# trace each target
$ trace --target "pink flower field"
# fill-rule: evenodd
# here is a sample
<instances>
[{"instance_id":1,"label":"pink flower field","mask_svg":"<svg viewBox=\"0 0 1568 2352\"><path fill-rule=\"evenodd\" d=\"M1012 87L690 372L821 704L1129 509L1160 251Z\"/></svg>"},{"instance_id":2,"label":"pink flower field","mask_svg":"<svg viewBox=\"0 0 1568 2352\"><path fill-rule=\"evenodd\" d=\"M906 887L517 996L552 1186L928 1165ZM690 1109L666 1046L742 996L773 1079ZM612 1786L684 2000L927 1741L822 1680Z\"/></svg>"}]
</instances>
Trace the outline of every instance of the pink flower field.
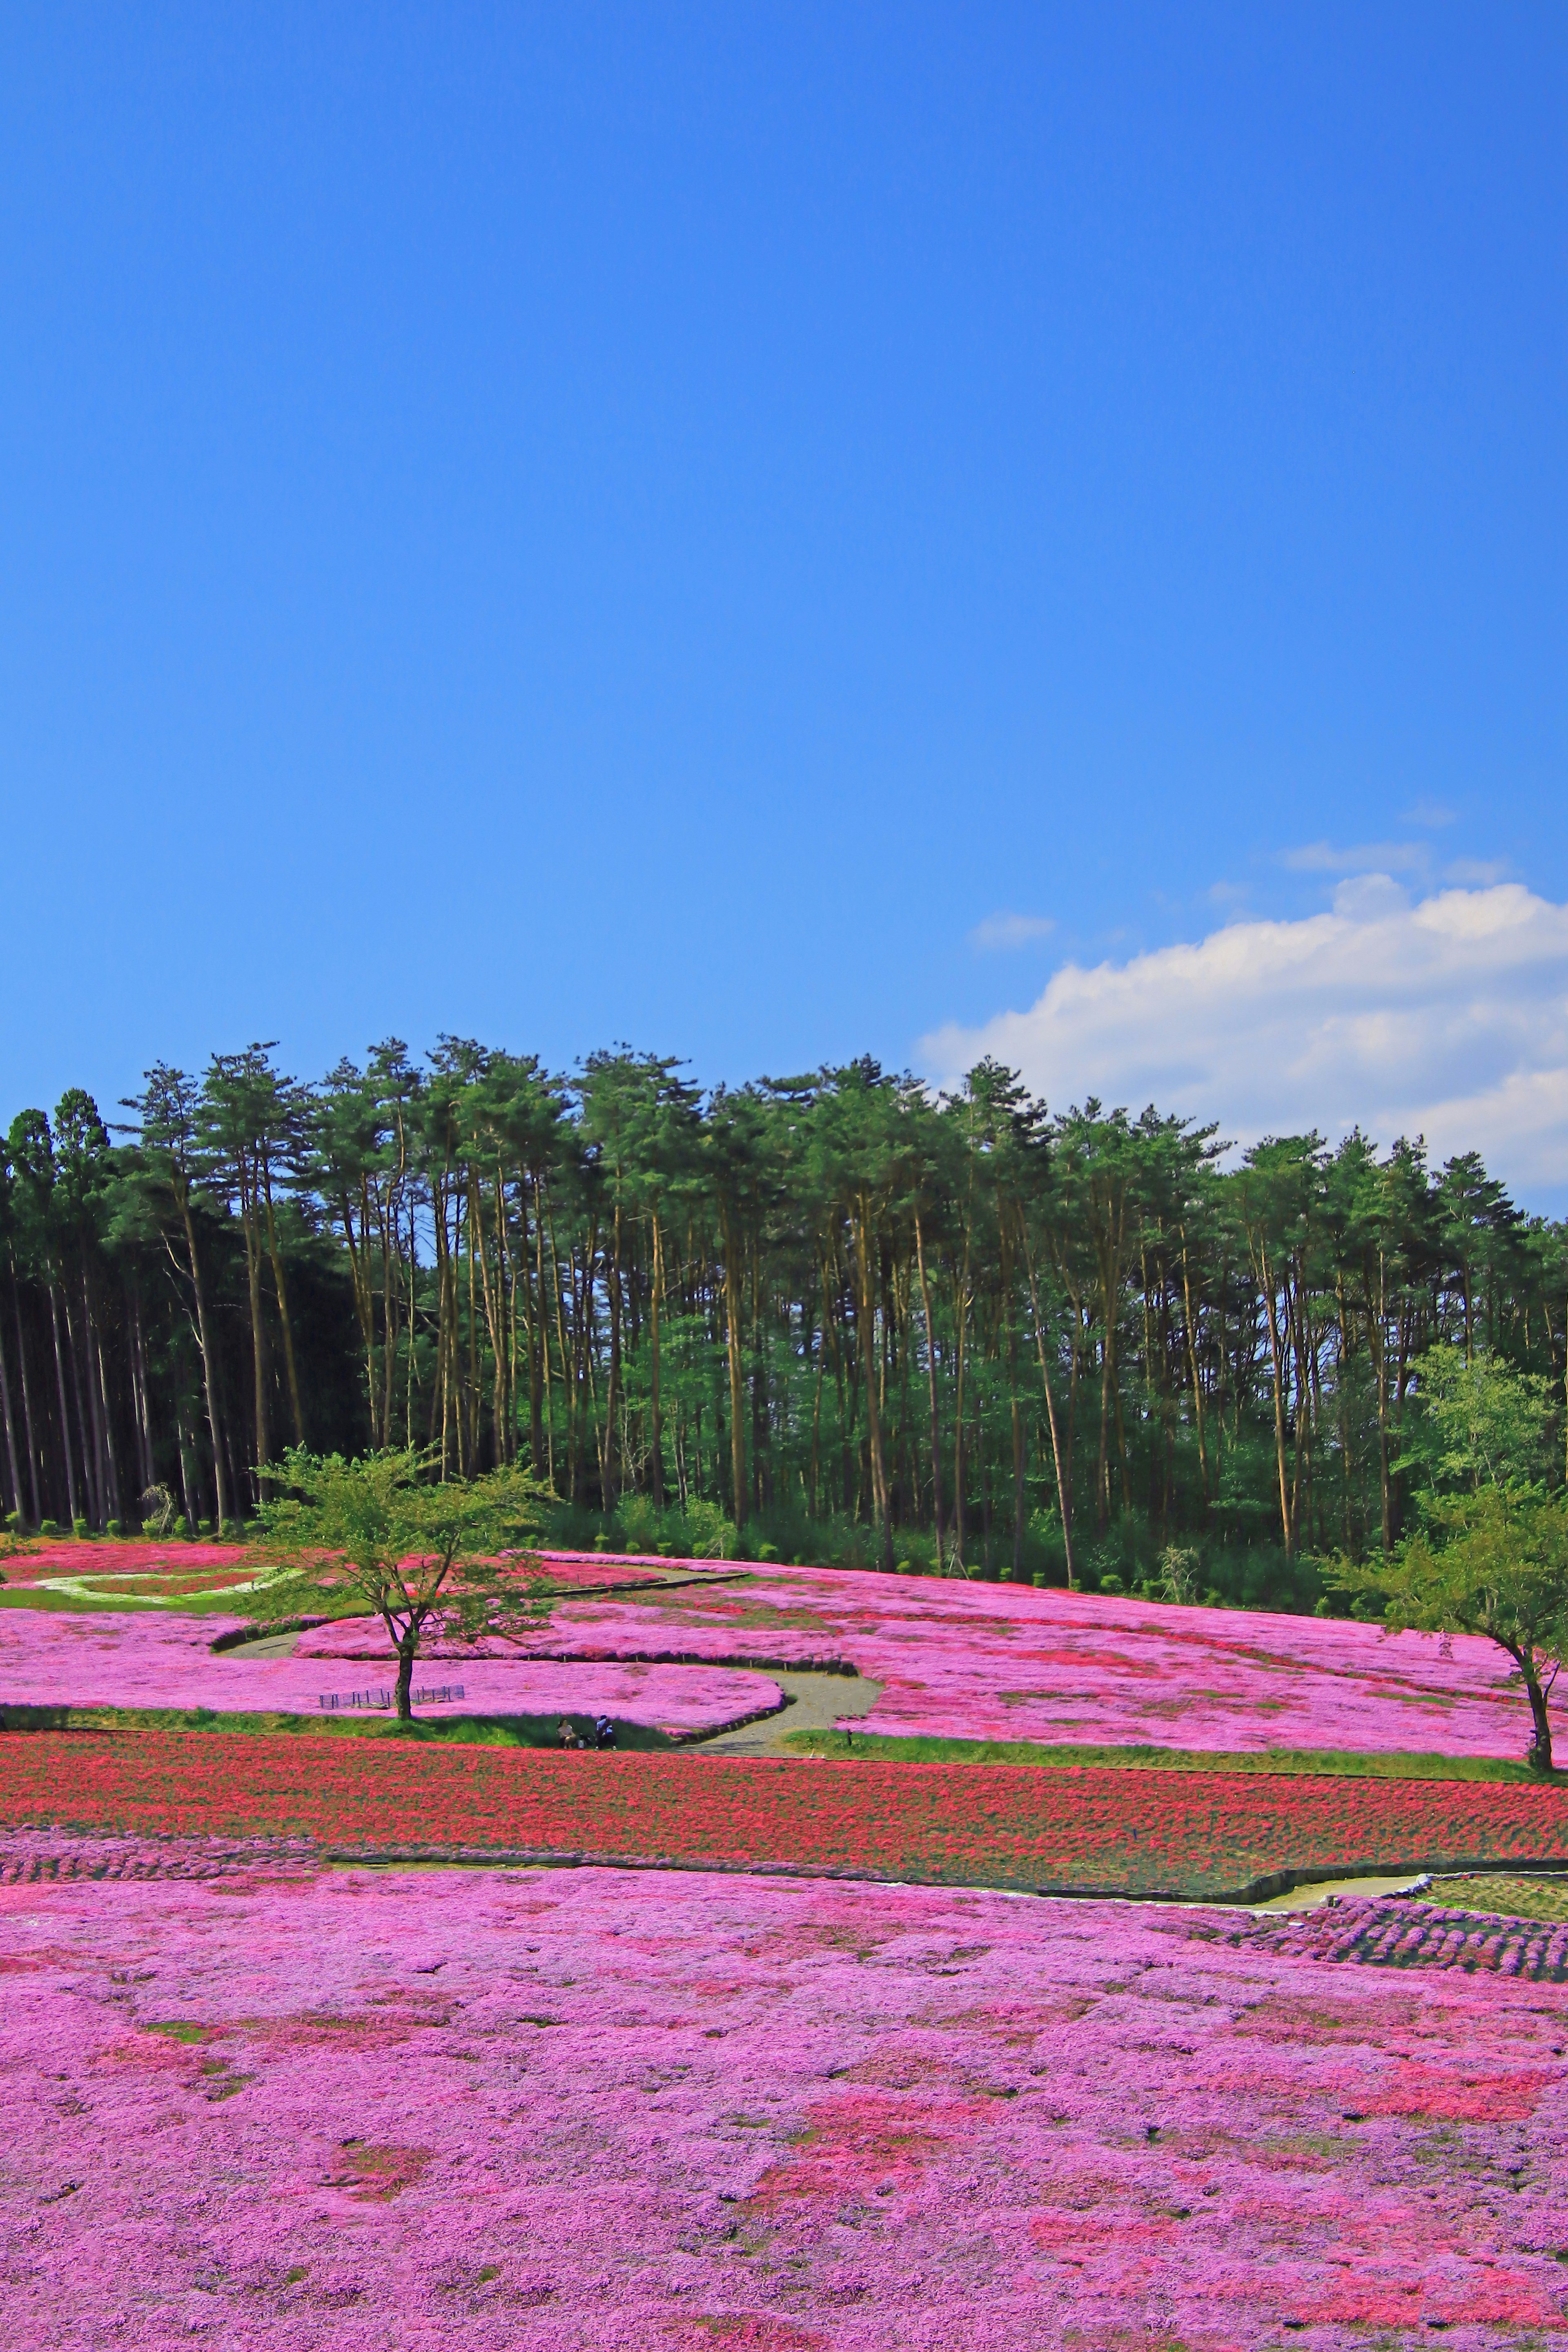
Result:
<instances>
[{"instance_id":1,"label":"pink flower field","mask_svg":"<svg viewBox=\"0 0 1568 2352\"><path fill-rule=\"evenodd\" d=\"M531 2351L1032 2352L1038 2347L1179 2346L1194 2352L1449 2342L1471 2351L1557 2342L1565 2334L1568 1992L1546 1936L1521 1975L1464 1966L1438 1916L1412 1939L1397 1903L1292 1921L1207 1910L656 1873L326 1869L289 1847L116 1843L11 1832L0 1842L5 2336L44 2352L207 2341L247 2352L501 2347Z\"/></svg>"},{"instance_id":2,"label":"pink flower field","mask_svg":"<svg viewBox=\"0 0 1568 2352\"><path fill-rule=\"evenodd\" d=\"M0 1612L0 1706L209 1709L216 1712L317 1714L322 1698L376 1700L388 1686L375 1650L334 1667L316 1656L258 1657L242 1650L214 1653L211 1642L243 1621L160 1612L133 1615L47 1613L29 1608ZM716 1666L687 1667L641 1664L531 1662L514 1653L505 1658L434 1658L416 1671L416 1686L441 1690L461 1683L463 1696L423 1701L420 1715L609 1716L683 1738L715 1731L777 1709L783 1699L777 1685L758 1674Z\"/></svg>"},{"instance_id":3,"label":"pink flower field","mask_svg":"<svg viewBox=\"0 0 1568 2352\"><path fill-rule=\"evenodd\" d=\"M562 1601L528 1646L565 1659L754 1658L772 1666L843 1661L883 1685L865 1730L1059 1744L1140 1744L1242 1753L1289 1748L1519 1758L1529 1738L1528 1707L1508 1685L1509 1661L1479 1637L1388 1636L1381 1628L1349 1622L1156 1604L1028 1588L796 1569L740 1573L728 1583L684 1586L631 1600L587 1597ZM323 1627L300 1638L300 1654L372 1659L386 1649L381 1628L368 1621Z\"/></svg>"},{"instance_id":4,"label":"pink flower field","mask_svg":"<svg viewBox=\"0 0 1568 2352\"><path fill-rule=\"evenodd\" d=\"M229 1579L248 1578L252 1571L247 1551L237 1544L189 1542L167 1545L142 1538L32 1540L5 1557L5 1573L7 1582L26 1584L63 1577L101 1578L123 1574L164 1574L216 1586Z\"/></svg>"},{"instance_id":5,"label":"pink flower field","mask_svg":"<svg viewBox=\"0 0 1568 2352\"><path fill-rule=\"evenodd\" d=\"M1518 1758L1528 1740L1528 1715L1501 1652L1475 1637L1389 1636L1380 1628L1349 1622L1163 1605L1028 1588L810 1569L749 1570L704 1562L547 1554L544 1565L563 1591L548 1621L522 1637L454 1643L433 1624L419 1669L426 1685L464 1681L463 1713L608 1712L685 1737L712 1732L780 1705L777 1687L756 1677L784 1667L847 1666L881 1686L871 1714L852 1720L868 1732L1065 1745L1137 1745L1254 1754L1282 1748ZM391 1652L379 1620L341 1620L300 1635L289 1660L208 1654L207 1643L237 1618L180 1619L167 1606L85 1616L0 1611L0 1704L103 1704L313 1713L320 1698L385 1682ZM242 1576L234 1547L123 1545L61 1544L23 1563L25 1574L117 1575L154 1591L192 1579L219 1587Z\"/></svg>"},{"instance_id":6,"label":"pink flower field","mask_svg":"<svg viewBox=\"0 0 1568 2352\"><path fill-rule=\"evenodd\" d=\"M238 1544L128 1538L30 1540L5 1554L5 1580L22 1588L71 1582L109 1599L128 1586L140 1600L177 1599L184 1593L221 1591L231 1587L248 1587L258 1570L256 1557ZM551 1551L539 1556L549 1583L562 1590L641 1589L658 1586L673 1575L685 1581L724 1571L710 1562L673 1561L664 1557Z\"/></svg>"}]
</instances>

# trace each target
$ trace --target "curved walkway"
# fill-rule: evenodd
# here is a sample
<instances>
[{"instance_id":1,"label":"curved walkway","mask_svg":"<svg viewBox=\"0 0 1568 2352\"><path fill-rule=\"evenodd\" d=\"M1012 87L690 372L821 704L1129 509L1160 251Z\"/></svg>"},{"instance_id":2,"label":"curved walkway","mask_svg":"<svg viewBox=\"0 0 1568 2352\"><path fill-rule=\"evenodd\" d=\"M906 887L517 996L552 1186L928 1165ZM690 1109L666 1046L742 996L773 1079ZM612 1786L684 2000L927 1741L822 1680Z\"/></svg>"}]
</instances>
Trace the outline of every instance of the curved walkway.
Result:
<instances>
[{"instance_id":1,"label":"curved walkway","mask_svg":"<svg viewBox=\"0 0 1568 2352\"><path fill-rule=\"evenodd\" d=\"M784 1693L784 1706L765 1717L713 1736L682 1742L695 1755L758 1756L791 1754L786 1739L793 1732L831 1729L843 1718L866 1717L882 1695L882 1683L852 1674L784 1670L770 1665L759 1670L760 1676L778 1685ZM289 1632L243 1643L243 1654L249 1657L284 1657L291 1654L300 1633ZM736 1660L731 1664L743 1668L746 1662Z\"/></svg>"},{"instance_id":2,"label":"curved walkway","mask_svg":"<svg viewBox=\"0 0 1568 2352\"><path fill-rule=\"evenodd\" d=\"M830 1729L843 1717L867 1716L881 1695L882 1684L866 1677L839 1674L785 1671L772 1667L767 1676L785 1692L785 1706L765 1718L691 1744L693 1755L752 1756L790 1754L786 1740L793 1732Z\"/></svg>"}]
</instances>

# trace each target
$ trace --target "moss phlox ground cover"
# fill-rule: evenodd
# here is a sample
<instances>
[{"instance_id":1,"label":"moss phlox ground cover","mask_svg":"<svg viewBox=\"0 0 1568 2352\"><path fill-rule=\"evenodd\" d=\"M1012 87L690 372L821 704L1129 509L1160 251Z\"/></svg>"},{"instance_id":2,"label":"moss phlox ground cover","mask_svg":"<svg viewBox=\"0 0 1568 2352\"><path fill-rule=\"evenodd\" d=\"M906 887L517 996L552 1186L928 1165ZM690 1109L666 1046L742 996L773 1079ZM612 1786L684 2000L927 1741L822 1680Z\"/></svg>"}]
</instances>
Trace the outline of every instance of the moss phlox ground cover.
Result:
<instances>
[{"instance_id":1,"label":"moss phlox ground cover","mask_svg":"<svg viewBox=\"0 0 1568 2352\"><path fill-rule=\"evenodd\" d=\"M805 1665L837 1657L884 1686L863 1727L873 1732L1077 1744L1148 1744L1245 1752L1280 1748L1519 1757L1529 1738L1528 1708L1509 1685L1510 1663L1496 1646L1476 1637L1398 1634L1360 1622L1156 1604L1050 1591L827 1570L786 1570L637 1597L563 1601L530 1646L569 1655L750 1657ZM369 1622L324 1627L301 1638L302 1652L370 1655L385 1645Z\"/></svg>"},{"instance_id":2,"label":"moss phlox ground cover","mask_svg":"<svg viewBox=\"0 0 1568 2352\"><path fill-rule=\"evenodd\" d=\"M174 1604L195 1595L261 1592L288 1572L284 1564L258 1557L249 1547L230 1543L95 1538L88 1539L23 1539L4 1551L1 1573L9 1587L64 1592L89 1601L128 1600L151 1606ZM557 1590L654 1589L677 1575L685 1582L728 1572L711 1563L675 1562L659 1556L614 1556L549 1551L537 1556L549 1583Z\"/></svg>"},{"instance_id":3,"label":"moss phlox ground cover","mask_svg":"<svg viewBox=\"0 0 1568 2352\"><path fill-rule=\"evenodd\" d=\"M1558 2340L1563 2327L1564 1988L1448 1970L1334 1965L1286 1932L1215 1915L943 1892L610 1873L314 1871L261 1856L251 1874L94 1883L31 1876L0 1887L8 1995L0 2014L0 2195L11 2339L47 2352L205 2341L258 2352L508 2346L531 2352L893 2352L1155 2344L1223 2352L1293 2340L1324 2352L1444 2336L1473 2352Z\"/></svg>"},{"instance_id":4,"label":"moss phlox ground cover","mask_svg":"<svg viewBox=\"0 0 1568 2352\"><path fill-rule=\"evenodd\" d=\"M543 1564L565 1595L523 1646L538 1666L691 1662L851 1666L883 1687L862 1727L875 1733L1074 1744L1145 1744L1248 1754L1277 1748L1508 1758L1522 1753L1529 1722L1502 1654L1476 1637L1436 1638L1348 1622L1160 1605L1026 1588L801 1569L752 1572L710 1562L550 1554ZM316 1704L309 1658L378 1661L389 1649L378 1620L341 1620L301 1635L292 1661L228 1661L216 1696L68 1694L54 1682L55 1661L84 1654L9 1629L43 1622L40 1612L0 1612L0 1700L290 1709ZM87 1579L100 1592L174 1601L205 1577L215 1593L245 1576L234 1547L67 1543L28 1549L21 1580ZM677 1731L713 1728L755 1711L736 1690L691 1691L686 1712L670 1683L653 1720ZM511 1697L485 1682L467 1711L529 1712L601 1704L551 1685ZM184 1674L179 1642L126 1651L127 1680ZM435 1628L426 1655L478 1664L469 1645L445 1643ZM279 1697L239 1696L239 1669L265 1675ZM16 1670L35 1671L17 1644L34 1643L38 1690L19 1688ZM494 1663L524 1654L512 1640L481 1645ZM229 1621L206 1616L197 1643ZM173 1612L148 1609L150 1624Z\"/></svg>"},{"instance_id":5,"label":"moss phlox ground cover","mask_svg":"<svg viewBox=\"0 0 1568 2352\"><path fill-rule=\"evenodd\" d=\"M356 1688L356 1677L309 1654L270 1657L210 1646L225 1632L242 1630L244 1620L220 1617L185 1618L171 1612L57 1614L25 1608L0 1612L0 1705L319 1714L323 1696L345 1696ZM462 1698L421 1706L423 1716L606 1714L683 1738L743 1722L783 1704L778 1686L760 1675L717 1666L682 1667L644 1664L531 1662L514 1653L504 1658L462 1656ZM455 1668L418 1676L436 1688L451 1682Z\"/></svg>"}]
</instances>

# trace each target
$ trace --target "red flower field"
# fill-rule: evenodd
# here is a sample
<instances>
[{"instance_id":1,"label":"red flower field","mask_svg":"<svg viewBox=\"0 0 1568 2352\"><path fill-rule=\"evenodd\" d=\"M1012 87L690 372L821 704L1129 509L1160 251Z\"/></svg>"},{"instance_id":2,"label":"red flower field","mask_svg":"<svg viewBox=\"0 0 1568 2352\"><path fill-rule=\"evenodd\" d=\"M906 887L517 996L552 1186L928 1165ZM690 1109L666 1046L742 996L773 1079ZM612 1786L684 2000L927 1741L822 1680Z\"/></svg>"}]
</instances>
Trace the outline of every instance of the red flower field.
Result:
<instances>
[{"instance_id":1,"label":"red flower field","mask_svg":"<svg viewBox=\"0 0 1568 2352\"><path fill-rule=\"evenodd\" d=\"M936 1884L1199 1894L1236 1893L1279 1870L1387 1871L1568 1860L1568 1798L1553 1787L1100 1769L685 1758L656 1755L568 1756L505 1748L257 1738L205 1732L131 1733L32 1732L0 1735L0 1821L130 1833L292 1835L365 1852L424 1847L879 1876Z\"/></svg>"}]
</instances>

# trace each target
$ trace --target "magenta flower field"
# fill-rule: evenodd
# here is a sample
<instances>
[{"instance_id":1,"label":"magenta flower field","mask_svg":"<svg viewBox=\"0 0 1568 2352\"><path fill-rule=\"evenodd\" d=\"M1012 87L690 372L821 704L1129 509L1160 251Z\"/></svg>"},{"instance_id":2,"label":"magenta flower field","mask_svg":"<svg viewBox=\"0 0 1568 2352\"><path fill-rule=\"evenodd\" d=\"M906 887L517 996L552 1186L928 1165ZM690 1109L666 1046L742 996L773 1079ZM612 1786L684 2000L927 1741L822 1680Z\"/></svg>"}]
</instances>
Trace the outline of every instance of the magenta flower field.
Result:
<instances>
[{"instance_id":1,"label":"magenta flower field","mask_svg":"<svg viewBox=\"0 0 1568 2352\"><path fill-rule=\"evenodd\" d=\"M462 1678L465 1713L607 1712L684 1737L711 1732L780 1704L768 1673L785 1667L847 1667L881 1686L872 1712L852 1719L870 1732L1075 1745L1144 1745L1248 1754L1281 1748L1518 1758L1529 1738L1528 1716L1501 1651L1477 1637L1399 1634L1346 1621L1164 1605L1028 1588L810 1569L748 1569L707 1562L546 1554L545 1567L564 1595L523 1642L451 1643L434 1626L423 1654L428 1685ZM78 1618L16 1609L0 1612L0 1703L212 1707L221 1711L314 1712L321 1698L386 1680L391 1649L379 1620L343 1620L301 1634L289 1659L208 1654L208 1644L233 1619L177 1619L180 1586L219 1591L253 1571L232 1546L156 1546L62 1544L24 1559L14 1582L63 1574L143 1586L166 1605Z\"/></svg>"},{"instance_id":2,"label":"magenta flower field","mask_svg":"<svg viewBox=\"0 0 1568 2352\"><path fill-rule=\"evenodd\" d=\"M257 1657L242 1650L213 1652L212 1642L242 1621L164 1613L68 1615L21 1608L0 1612L0 1706L197 1709L233 1713L320 1714L322 1700L390 1706L387 1640L361 1648L354 1657L335 1661L311 1656ZM416 1684L430 1692L418 1709L424 1717L608 1715L682 1738L752 1720L783 1704L779 1687L762 1675L721 1667L603 1663L566 1665L510 1656L476 1658L466 1652L459 1663L437 1655L420 1666Z\"/></svg>"},{"instance_id":3,"label":"magenta flower field","mask_svg":"<svg viewBox=\"0 0 1568 2352\"><path fill-rule=\"evenodd\" d=\"M550 1755L488 1745L312 1740L184 1726L32 1729L19 1714L6 1731L6 1809L0 1832L0 2201L5 2341L49 2352L154 2351L196 2340L247 2352L1036 2352L1036 2347L1249 2352L1254 2346L1544 2347L1568 2336L1568 1928L1369 1898L1289 1918L1213 1903L1279 1870L1562 1863L1556 1787L798 1759ZM649 1583L671 1563L594 1561L522 1641L460 1642L437 1623L415 1673L422 1716L610 1715L686 1740L779 1708L789 1667L857 1671L878 1686L871 1729L1261 1752L1275 1747L1517 1755L1524 1712L1490 1650L1345 1624L822 1570L708 1570L700 1581ZM127 1545L111 1570L141 1607L82 1608L80 1589L0 1610L0 1707L308 1716L386 1696L392 1659L377 1621L323 1623L276 1657L212 1643L244 1620L179 1612L241 1580L236 1555L140 1560ZM1104 1900L1100 1888L1184 1890L1205 1903ZM997 1889L1089 1885L1080 1900Z\"/></svg>"},{"instance_id":4,"label":"magenta flower field","mask_svg":"<svg viewBox=\"0 0 1568 2352\"><path fill-rule=\"evenodd\" d=\"M1398 1634L1357 1622L1157 1604L1026 1588L799 1569L745 1572L728 1583L683 1586L627 1600L586 1597L562 1601L529 1646L566 1659L753 1658L771 1666L842 1662L883 1685L866 1730L1059 1744L1142 1744L1237 1752L1288 1748L1518 1758L1529 1739L1528 1709L1508 1684L1509 1660L1479 1637ZM380 1626L368 1621L327 1626L300 1638L300 1654L370 1658L386 1651Z\"/></svg>"},{"instance_id":5,"label":"magenta flower field","mask_svg":"<svg viewBox=\"0 0 1568 2352\"><path fill-rule=\"evenodd\" d=\"M386 2347L880 2352L1154 2344L1201 2352L1447 2341L1474 2351L1559 2341L1565 2329L1568 1990L1541 1948L1528 1980L1448 1965L1441 1934L1403 1957L1372 1906L1307 1920L910 1889L607 1872L329 1870L285 1849L91 1844L13 1832L0 1848L6 1999L0 2018L7 2340L47 2352L206 2341L248 2352L381 2352Z\"/></svg>"}]
</instances>

